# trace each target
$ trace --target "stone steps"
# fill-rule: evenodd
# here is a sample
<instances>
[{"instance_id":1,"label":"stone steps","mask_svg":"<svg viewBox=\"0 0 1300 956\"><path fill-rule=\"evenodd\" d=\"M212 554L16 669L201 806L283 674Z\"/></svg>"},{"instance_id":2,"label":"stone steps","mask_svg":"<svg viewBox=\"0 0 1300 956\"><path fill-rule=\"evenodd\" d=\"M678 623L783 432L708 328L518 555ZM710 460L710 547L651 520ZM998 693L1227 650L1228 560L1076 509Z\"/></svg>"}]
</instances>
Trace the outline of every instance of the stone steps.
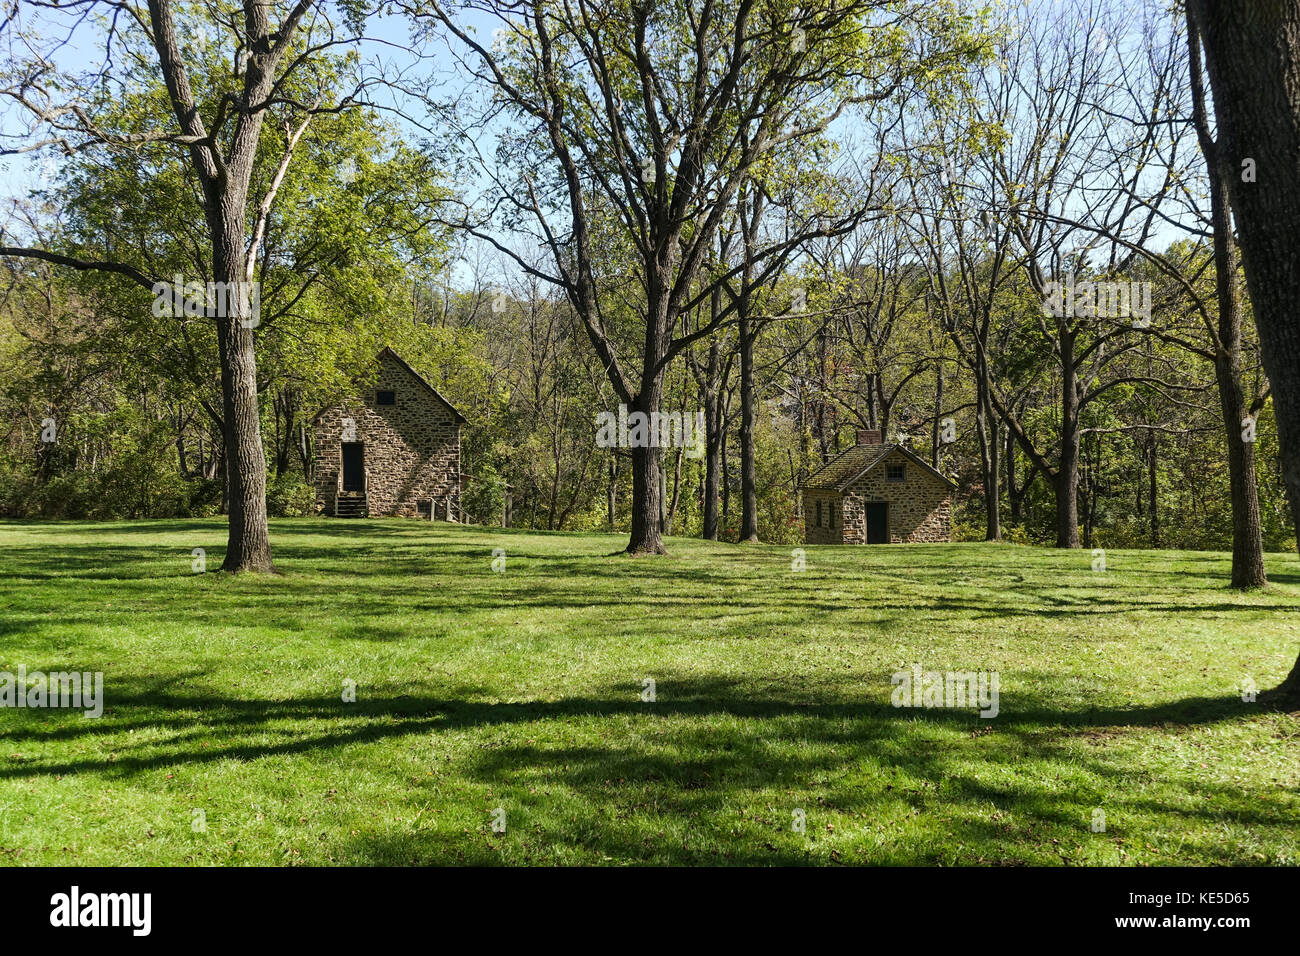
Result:
<instances>
[{"instance_id":1,"label":"stone steps","mask_svg":"<svg viewBox=\"0 0 1300 956\"><path fill-rule=\"evenodd\" d=\"M363 493L340 493L337 498L335 510L335 517L354 517L361 518L368 517L368 496Z\"/></svg>"}]
</instances>

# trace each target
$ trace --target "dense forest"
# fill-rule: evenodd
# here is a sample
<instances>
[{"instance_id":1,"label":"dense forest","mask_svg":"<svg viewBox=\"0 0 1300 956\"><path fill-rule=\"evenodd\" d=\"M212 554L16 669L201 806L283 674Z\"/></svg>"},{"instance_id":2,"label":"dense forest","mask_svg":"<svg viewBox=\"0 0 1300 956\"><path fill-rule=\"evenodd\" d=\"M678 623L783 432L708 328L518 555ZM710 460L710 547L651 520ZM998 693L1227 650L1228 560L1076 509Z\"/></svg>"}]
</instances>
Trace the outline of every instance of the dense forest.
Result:
<instances>
[{"instance_id":1,"label":"dense forest","mask_svg":"<svg viewBox=\"0 0 1300 956\"><path fill-rule=\"evenodd\" d=\"M4 221L0 348L0 514L12 517L142 518L224 514L254 538L259 501L271 516L314 512L312 417L372 373L379 349L391 345L464 412L464 519L489 525L630 533L632 550L659 551L662 535L801 542L800 481L863 428L879 429L957 481L953 536L1077 547L1232 549L1235 584L1263 583L1262 551L1294 547L1272 406L1227 200L1230 179L1254 180L1254 162L1219 157L1200 44L1176 4L1075 1L980 6L953 2L682 3L383 5L387 23L405 23L399 62L373 60L362 11L312 12L286 31L225 3L149 3L138 23L104 19L75 67L54 65L82 4L15 13L6 24L5 151L15 184ZM596 441L598 417L619 407L703 417L702 448L609 448ZM257 301L227 324L203 295L205 282L255 282ZM197 283L170 307L157 290Z\"/></svg>"}]
</instances>

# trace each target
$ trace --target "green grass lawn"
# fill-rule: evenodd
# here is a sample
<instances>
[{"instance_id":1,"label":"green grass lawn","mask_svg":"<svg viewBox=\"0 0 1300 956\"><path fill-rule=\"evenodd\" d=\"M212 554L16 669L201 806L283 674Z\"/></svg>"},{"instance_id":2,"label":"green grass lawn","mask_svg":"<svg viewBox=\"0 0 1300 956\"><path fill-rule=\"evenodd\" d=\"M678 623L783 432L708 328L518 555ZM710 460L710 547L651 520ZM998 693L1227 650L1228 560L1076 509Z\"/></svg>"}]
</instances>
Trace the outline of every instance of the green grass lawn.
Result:
<instances>
[{"instance_id":1,"label":"green grass lawn","mask_svg":"<svg viewBox=\"0 0 1300 956\"><path fill-rule=\"evenodd\" d=\"M1300 856L1300 718L1241 700L1244 677L1267 689L1284 677L1300 645L1300 573L1295 554L1269 556L1270 589L1245 596L1225 589L1227 554L1110 551L1105 573L1093 572L1091 553L1010 546L808 547L806 571L792 572L790 549L670 539L667 558L623 557L624 536L529 533L394 520L300 520L272 521L278 577L191 573L191 548L207 548L208 567L218 568L226 537L222 522L0 523L0 669L103 671L107 704L99 720L64 710L0 709L0 862L8 865L533 863L932 864L1297 864ZM1000 715L987 721L971 710L893 708L890 675L917 662L927 669L999 672ZM505 573L492 571L493 548L505 549ZM644 679L655 680L656 700L642 701ZM1105 832L1090 829L1096 808L1105 811ZM345 681L356 682L356 702L342 700ZM505 832L493 832L495 810L504 811Z\"/></svg>"}]
</instances>

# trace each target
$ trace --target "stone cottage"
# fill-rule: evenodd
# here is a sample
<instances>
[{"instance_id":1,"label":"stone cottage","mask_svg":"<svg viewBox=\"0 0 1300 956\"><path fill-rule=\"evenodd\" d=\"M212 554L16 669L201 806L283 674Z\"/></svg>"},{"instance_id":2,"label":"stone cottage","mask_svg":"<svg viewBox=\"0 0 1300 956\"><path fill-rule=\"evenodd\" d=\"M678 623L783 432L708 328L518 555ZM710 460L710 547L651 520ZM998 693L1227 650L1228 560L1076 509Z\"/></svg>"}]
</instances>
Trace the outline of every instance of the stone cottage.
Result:
<instances>
[{"instance_id":1,"label":"stone cottage","mask_svg":"<svg viewBox=\"0 0 1300 956\"><path fill-rule=\"evenodd\" d=\"M806 542L810 544L861 544L950 541L951 493L955 484L927 463L900 445L883 443L880 430L859 430L856 445L830 460L808 477L801 489Z\"/></svg>"},{"instance_id":2,"label":"stone cottage","mask_svg":"<svg viewBox=\"0 0 1300 956\"><path fill-rule=\"evenodd\" d=\"M374 382L344 402L324 409L314 418L316 492L317 512L334 516L394 515L456 521L461 516L461 427L467 420L425 379L388 347L377 355L378 373Z\"/></svg>"}]
</instances>

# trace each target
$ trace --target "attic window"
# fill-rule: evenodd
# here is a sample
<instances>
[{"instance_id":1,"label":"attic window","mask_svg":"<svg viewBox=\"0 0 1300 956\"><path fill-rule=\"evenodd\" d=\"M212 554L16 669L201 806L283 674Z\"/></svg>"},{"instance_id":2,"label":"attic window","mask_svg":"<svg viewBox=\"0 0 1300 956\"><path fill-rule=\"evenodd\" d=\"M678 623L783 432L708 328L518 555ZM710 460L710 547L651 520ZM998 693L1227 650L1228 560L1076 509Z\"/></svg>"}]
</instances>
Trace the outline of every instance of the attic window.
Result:
<instances>
[{"instance_id":1,"label":"attic window","mask_svg":"<svg viewBox=\"0 0 1300 956\"><path fill-rule=\"evenodd\" d=\"M382 406L392 406L396 404L395 397L395 391L389 390L381 390L376 392L376 404Z\"/></svg>"},{"instance_id":2,"label":"attic window","mask_svg":"<svg viewBox=\"0 0 1300 956\"><path fill-rule=\"evenodd\" d=\"M905 465L901 464L886 464L886 480L890 482L903 482L905 479Z\"/></svg>"}]
</instances>

